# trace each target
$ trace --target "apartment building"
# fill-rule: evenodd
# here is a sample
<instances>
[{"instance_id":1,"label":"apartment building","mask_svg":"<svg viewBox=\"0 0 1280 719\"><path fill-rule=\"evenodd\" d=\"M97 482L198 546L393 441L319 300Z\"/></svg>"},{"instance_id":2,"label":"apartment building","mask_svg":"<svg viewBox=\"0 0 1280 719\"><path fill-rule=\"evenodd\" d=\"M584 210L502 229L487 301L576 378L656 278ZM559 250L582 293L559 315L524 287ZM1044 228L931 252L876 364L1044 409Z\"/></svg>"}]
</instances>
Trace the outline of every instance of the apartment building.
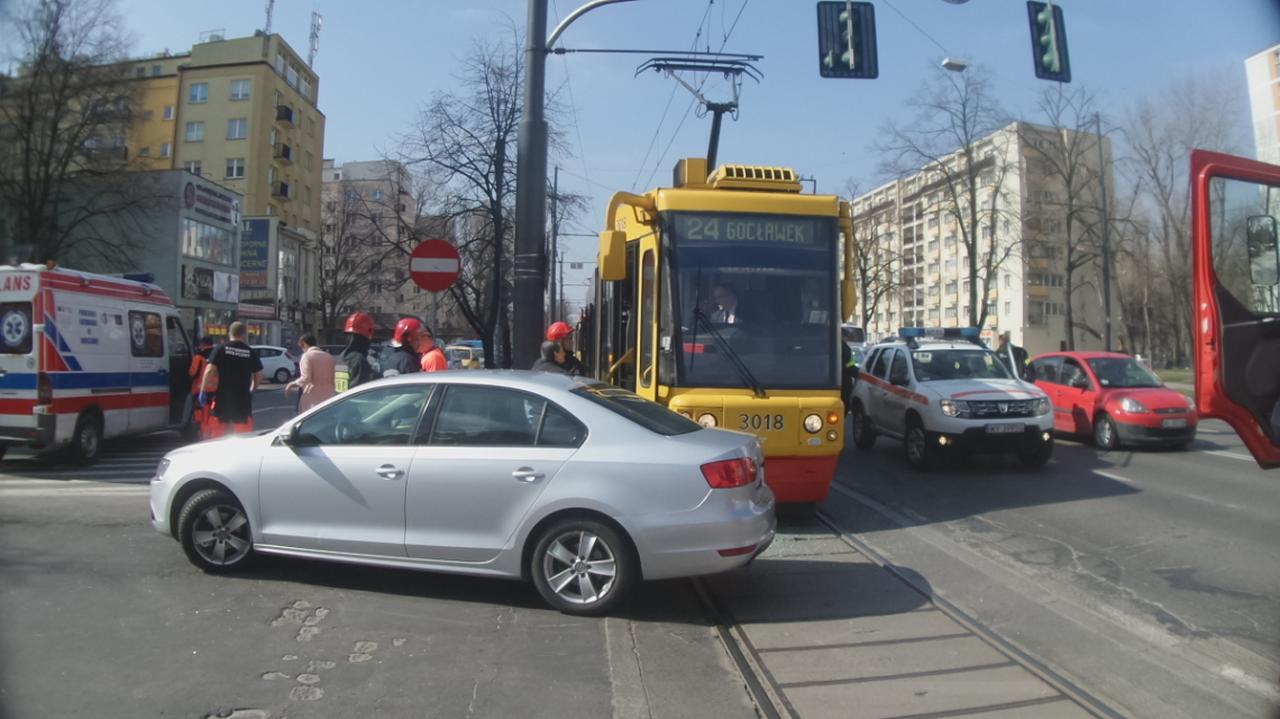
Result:
<instances>
[{"instance_id":1,"label":"apartment building","mask_svg":"<svg viewBox=\"0 0 1280 719\"><path fill-rule=\"evenodd\" d=\"M998 258L989 283L984 282L985 269L978 272L978 295L987 305L987 318L980 334L992 345L1001 333L1009 331L1012 341L1033 353L1058 350L1068 340L1067 303L1071 302L1076 349L1100 349L1104 346L1100 264L1083 246L1094 239L1076 240L1072 297L1067 297L1066 187L1045 160L1045 153L1054 152L1055 142L1082 140L1078 135L1057 135L1055 129L1015 122L976 142L975 171L979 178L978 250ZM946 179L963 176L963 157L957 153L906 177L884 184L853 200L855 241L872 243L871 257L887 269L882 276L891 277L891 289L877 300L866 331L873 340L908 326L943 327L968 326L970 313L969 255L955 211L967 212L965 200L956 205ZM1104 139L1100 163L1095 139L1080 163L1086 180L1076 185L1074 203L1090 206L1076 213L1075 237L1098 225L1101 176L1109 193L1113 186L1110 142ZM1113 328L1119 328L1118 314L1113 305ZM861 305L853 316L862 317Z\"/></svg>"},{"instance_id":2,"label":"apartment building","mask_svg":"<svg viewBox=\"0 0 1280 719\"><path fill-rule=\"evenodd\" d=\"M318 108L319 78L278 34L257 34L251 37L226 39L216 33L186 53L134 61L134 76L141 85L128 142L130 156L137 159L143 170L183 169L226 186L243 196L244 215L274 217L310 239L318 237L320 225L320 190L325 118Z\"/></svg>"},{"instance_id":3,"label":"apartment building","mask_svg":"<svg viewBox=\"0 0 1280 719\"><path fill-rule=\"evenodd\" d=\"M416 201L413 179L401 162L385 160L339 163L327 158L323 162L321 243L322 249L322 281L343 300L338 309L337 320L351 310L362 309L373 314L381 332L389 332L401 316L416 316L433 328L438 335L449 337L465 333L449 294L425 292L410 280L408 256L396 248L410 250L419 241L431 238L450 238L452 223L443 218L422 215Z\"/></svg>"},{"instance_id":4,"label":"apartment building","mask_svg":"<svg viewBox=\"0 0 1280 719\"><path fill-rule=\"evenodd\" d=\"M1280 164L1280 43L1246 59L1245 63L1254 133L1256 156L1259 160L1274 164Z\"/></svg>"}]
</instances>

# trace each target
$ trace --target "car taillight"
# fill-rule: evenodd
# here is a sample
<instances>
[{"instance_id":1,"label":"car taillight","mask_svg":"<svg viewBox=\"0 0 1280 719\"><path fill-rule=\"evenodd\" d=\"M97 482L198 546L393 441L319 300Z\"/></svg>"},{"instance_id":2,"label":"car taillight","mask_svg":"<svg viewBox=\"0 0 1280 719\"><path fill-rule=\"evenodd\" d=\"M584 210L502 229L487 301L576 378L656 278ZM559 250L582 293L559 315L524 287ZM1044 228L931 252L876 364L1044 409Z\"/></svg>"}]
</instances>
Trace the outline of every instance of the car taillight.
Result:
<instances>
[{"instance_id":1,"label":"car taillight","mask_svg":"<svg viewBox=\"0 0 1280 719\"><path fill-rule=\"evenodd\" d=\"M44 372L39 372L37 376L37 405L51 405L53 401L53 391L51 379L48 373Z\"/></svg>"},{"instance_id":2,"label":"car taillight","mask_svg":"<svg viewBox=\"0 0 1280 719\"><path fill-rule=\"evenodd\" d=\"M739 459L723 460L702 465L701 470L709 486L713 489L720 489L740 487L748 485L755 481L757 470L757 464L753 458L740 458Z\"/></svg>"}]
</instances>

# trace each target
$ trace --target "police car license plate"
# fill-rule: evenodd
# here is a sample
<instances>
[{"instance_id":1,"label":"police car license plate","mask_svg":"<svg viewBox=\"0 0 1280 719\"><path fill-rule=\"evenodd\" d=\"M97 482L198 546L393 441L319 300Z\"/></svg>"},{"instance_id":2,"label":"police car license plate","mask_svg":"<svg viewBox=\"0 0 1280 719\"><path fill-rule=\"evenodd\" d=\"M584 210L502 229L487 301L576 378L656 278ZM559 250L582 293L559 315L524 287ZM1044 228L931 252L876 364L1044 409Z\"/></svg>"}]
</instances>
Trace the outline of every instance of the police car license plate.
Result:
<instances>
[{"instance_id":1,"label":"police car license plate","mask_svg":"<svg viewBox=\"0 0 1280 719\"><path fill-rule=\"evenodd\" d=\"M1166 419L1162 420L1161 426L1166 429L1179 428L1185 428L1187 425L1187 420L1183 417L1178 419Z\"/></svg>"},{"instance_id":2,"label":"police car license plate","mask_svg":"<svg viewBox=\"0 0 1280 719\"><path fill-rule=\"evenodd\" d=\"M993 434L1006 434L1021 433L1024 429L1024 425L1019 423L1009 423L1005 424L988 424L985 428L986 433Z\"/></svg>"}]
</instances>

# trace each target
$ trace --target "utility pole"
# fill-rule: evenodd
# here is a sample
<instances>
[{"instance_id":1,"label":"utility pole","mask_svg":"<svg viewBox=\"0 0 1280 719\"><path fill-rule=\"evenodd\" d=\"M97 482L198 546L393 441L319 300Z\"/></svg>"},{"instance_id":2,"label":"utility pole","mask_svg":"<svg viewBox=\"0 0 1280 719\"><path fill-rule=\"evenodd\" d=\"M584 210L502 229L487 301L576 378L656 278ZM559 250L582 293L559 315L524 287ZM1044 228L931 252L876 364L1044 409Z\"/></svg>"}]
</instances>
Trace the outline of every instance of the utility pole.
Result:
<instances>
[{"instance_id":1,"label":"utility pole","mask_svg":"<svg viewBox=\"0 0 1280 719\"><path fill-rule=\"evenodd\" d=\"M1112 349L1112 322L1111 299L1111 265L1109 233L1109 216L1105 178L1106 168L1103 147L1103 138L1100 121L1100 113L1095 112L1095 123L1098 139L1099 171L1099 184L1101 192L1102 232L1102 272L1104 315L1104 349L1109 353Z\"/></svg>"},{"instance_id":2,"label":"utility pole","mask_svg":"<svg viewBox=\"0 0 1280 719\"><path fill-rule=\"evenodd\" d=\"M550 211L551 220L550 249L548 256L553 263L558 259L558 165L553 168L553 176ZM553 321L560 319L557 301L557 278L554 265L549 274L548 306L551 317L547 318Z\"/></svg>"},{"instance_id":3,"label":"utility pole","mask_svg":"<svg viewBox=\"0 0 1280 719\"><path fill-rule=\"evenodd\" d=\"M558 284L559 292L559 296L557 302L557 318L564 319L566 312L564 294L564 279L563 275L564 269L564 262L563 253L560 254L557 260L558 264L559 280Z\"/></svg>"},{"instance_id":4,"label":"utility pole","mask_svg":"<svg viewBox=\"0 0 1280 719\"><path fill-rule=\"evenodd\" d=\"M547 125L545 118L545 85L547 0L529 0L525 55L524 109L518 133L517 160L512 335L513 367L529 367L537 358L545 321L543 296L545 276Z\"/></svg>"}]
</instances>

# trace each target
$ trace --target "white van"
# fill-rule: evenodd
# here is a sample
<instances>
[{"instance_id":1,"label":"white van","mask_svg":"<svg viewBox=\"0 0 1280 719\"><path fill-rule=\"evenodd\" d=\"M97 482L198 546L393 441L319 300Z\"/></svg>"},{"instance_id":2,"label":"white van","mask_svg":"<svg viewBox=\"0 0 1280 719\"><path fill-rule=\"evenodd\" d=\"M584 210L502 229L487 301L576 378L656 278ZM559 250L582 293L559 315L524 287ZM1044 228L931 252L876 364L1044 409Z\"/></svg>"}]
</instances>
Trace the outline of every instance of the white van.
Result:
<instances>
[{"instance_id":1,"label":"white van","mask_svg":"<svg viewBox=\"0 0 1280 719\"><path fill-rule=\"evenodd\" d=\"M154 284L33 264L0 267L0 458L9 446L28 446L38 449L69 447L76 459L88 464L99 456L103 439L171 428L190 430L191 411L189 367L192 356L191 343L167 294Z\"/></svg>"}]
</instances>

